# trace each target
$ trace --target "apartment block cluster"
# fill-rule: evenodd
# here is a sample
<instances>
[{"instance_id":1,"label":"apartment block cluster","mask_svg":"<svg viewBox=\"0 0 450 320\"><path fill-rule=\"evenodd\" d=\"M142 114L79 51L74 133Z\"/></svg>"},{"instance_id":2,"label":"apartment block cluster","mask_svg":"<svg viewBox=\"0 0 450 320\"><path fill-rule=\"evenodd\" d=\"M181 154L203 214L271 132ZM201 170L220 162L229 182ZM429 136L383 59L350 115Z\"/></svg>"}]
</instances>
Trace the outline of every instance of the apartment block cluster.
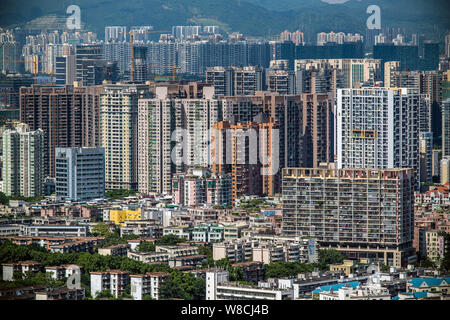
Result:
<instances>
[{"instance_id":1,"label":"apartment block cluster","mask_svg":"<svg viewBox=\"0 0 450 320\"><path fill-rule=\"evenodd\" d=\"M392 300L440 298L447 296L448 277L428 277L410 265L426 258L438 266L449 249L450 169L450 53L439 57L439 44L420 40L417 34L409 42L402 33L389 30L374 34L319 33L313 45L301 31L281 33L276 41L251 40L238 33L227 35L216 26L175 26L155 39L153 26L107 26L104 41L99 41L94 33L80 31L73 34L58 31L24 35L19 29L1 33L0 50L25 62L22 66L1 60L0 88L5 88L5 109L13 115L1 128L1 189L10 203L0 206L0 213L9 219L0 221L0 237L19 245L37 244L55 253L87 252L127 258L150 264L162 264L206 279L206 299L302 299L307 295L322 300L388 299ZM108 289L117 299L130 284L133 300L159 299L159 288L170 276L165 273L130 274L120 269L90 272L92 297ZM344 264L330 266L330 274L324 277L264 280L264 266L276 262L316 263L321 249L335 249L346 257ZM214 261L225 259L240 267L253 287L232 283L227 269L200 269L207 256L199 253L199 245L210 246ZM105 239L91 235L100 220L123 237L133 235L139 238L122 244L97 248ZM51 83L39 83L17 72L49 73ZM179 245L157 245L156 240L170 234L184 240ZM46 300L82 293L47 291ZM24 269L20 265L3 265L4 277ZM141 252L136 248L147 241L155 244L155 251ZM121 193L125 189L137 194L116 200L107 194ZM384 273L379 270L380 263L405 271ZM371 59L365 55L363 41L373 46ZM57 268L47 271L72 276ZM38 294L31 289L23 294Z\"/></svg>"}]
</instances>

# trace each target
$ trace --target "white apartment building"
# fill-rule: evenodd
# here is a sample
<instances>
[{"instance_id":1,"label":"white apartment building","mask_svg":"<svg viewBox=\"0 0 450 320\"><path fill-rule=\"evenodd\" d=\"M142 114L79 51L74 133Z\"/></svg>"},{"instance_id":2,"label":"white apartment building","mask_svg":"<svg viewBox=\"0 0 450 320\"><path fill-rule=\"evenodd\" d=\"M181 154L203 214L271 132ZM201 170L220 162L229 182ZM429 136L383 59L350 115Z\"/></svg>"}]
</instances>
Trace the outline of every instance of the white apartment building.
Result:
<instances>
[{"instance_id":1,"label":"white apartment building","mask_svg":"<svg viewBox=\"0 0 450 320\"><path fill-rule=\"evenodd\" d=\"M136 252L128 251L128 258L146 263L151 263L155 262L168 263L171 259L183 257L187 257L191 256L198 255L198 247L194 246L156 246L155 252Z\"/></svg>"},{"instance_id":2,"label":"white apartment building","mask_svg":"<svg viewBox=\"0 0 450 320\"><path fill-rule=\"evenodd\" d=\"M228 282L228 271L220 270L211 270L206 273L206 300L285 300L293 298L293 291L290 289L284 289L261 287L237 284Z\"/></svg>"},{"instance_id":3,"label":"white apartment building","mask_svg":"<svg viewBox=\"0 0 450 320\"><path fill-rule=\"evenodd\" d=\"M42 194L44 181L44 132L40 129L31 132L27 124L18 124L14 130L8 129L3 132L3 155L2 159L3 163L2 173L3 187L3 192L8 196L16 196L33 197Z\"/></svg>"},{"instance_id":4,"label":"white apartment building","mask_svg":"<svg viewBox=\"0 0 450 320\"><path fill-rule=\"evenodd\" d=\"M98 293L105 290L109 290L114 297L118 298L124 291L129 282L129 275L127 272L119 270L107 270L109 271L97 272L90 272L90 281L91 293L92 297L96 297Z\"/></svg>"},{"instance_id":5,"label":"white apartment building","mask_svg":"<svg viewBox=\"0 0 450 320\"><path fill-rule=\"evenodd\" d=\"M301 237L264 235L256 235L249 238L227 240L213 245L213 256L214 260L219 260L227 257L232 263L248 261L248 260L260 262L267 264L274 262L297 262L310 263L317 262L318 256L318 246L317 242L314 238L306 239L302 239Z\"/></svg>"},{"instance_id":6,"label":"white apartment building","mask_svg":"<svg viewBox=\"0 0 450 320\"><path fill-rule=\"evenodd\" d=\"M143 300L145 295L151 295L152 299L159 300L159 289L161 285L165 280L169 278L169 274L161 272L152 272L154 273L149 273L137 275L130 275L131 289L131 294L134 300Z\"/></svg>"},{"instance_id":7,"label":"white apartment building","mask_svg":"<svg viewBox=\"0 0 450 320\"><path fill-rule=\"evenodd\" d=\"M144 85L126 84L110 84L105 86L105 91L101 96L100 100L101 136L101 145L105 150L105 177L106 189L137 189L137 154L138 102L138 98L145 98L148 93L148 86Z\"/></svg>"},{"instance_id":8,"label":"white apartment building","mask_svg":"<svg viewBox=\"0 0 450 320\"><path fill-rule=\"evenodd\" d=\"M43 236L64 237L87 237L87 232L88 227L79 225L30 225L25 228L23 236L41 237Z\"/></svg>"},{"instance_id":9,"label":"white apartment building","mask_svg":"<svg viewBox=\"0 0 450 320\"><path fill-rule=\"evenodd\" d=\"M232 264L233 263L247 261L251 260L253 257L253 248L258 247L260 243L256 240L242 239L235 239L231 240L227 240L220 243L215 243L213 246L213 260L219 260L224 258L228 258Z\"/></svg>"},{"instance_id":10,"label":"white apartment building","mask_svg":"<svg viewBox=\"0 0 450 320\"><path fill-rule=\"evenodd\" d=\"M337 144L337 168L364 168L377 169L400 168L413 168L417 186L420 175L419 154L419 126L418 115L420 96L418 90L402 88L394 89L372 87L357 89L338 89L337 100Z\"/></svg>"},{"instance_id":11,"label":"white apartment building","mask_svg":"<svg viewBox=\"0 0 450 320\"><path fill-rule=\"evenodd\" d=\"M20 273L24 274L28 272L32 272L36 273L40 271L41 267L41 264L37 262L33 261L20 261L22 262L12 263L6 263L2 264L2 280L5 281L14 281L14 273Z\"/></svg>"}]
</instances>

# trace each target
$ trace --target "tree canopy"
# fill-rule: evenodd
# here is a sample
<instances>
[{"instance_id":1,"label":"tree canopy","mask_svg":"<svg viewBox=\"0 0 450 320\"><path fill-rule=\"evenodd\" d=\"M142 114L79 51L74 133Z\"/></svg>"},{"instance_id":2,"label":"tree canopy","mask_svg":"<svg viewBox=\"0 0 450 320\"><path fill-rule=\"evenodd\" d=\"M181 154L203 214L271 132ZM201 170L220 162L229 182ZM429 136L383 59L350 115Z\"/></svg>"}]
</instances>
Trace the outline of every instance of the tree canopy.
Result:
<instances>
[{"instance_id":1,"label":"tree canopy","mask_svg":"<svg viewBox=\"0 0 450 320\"><path fill-rule=\"evenodd\" d=\"M158 245L175 245L181 242L184 242L185 240L180 238L175 235L171 234L167 235L166 235L155 241L155 244Z\"/></svg>"}]
</instances>

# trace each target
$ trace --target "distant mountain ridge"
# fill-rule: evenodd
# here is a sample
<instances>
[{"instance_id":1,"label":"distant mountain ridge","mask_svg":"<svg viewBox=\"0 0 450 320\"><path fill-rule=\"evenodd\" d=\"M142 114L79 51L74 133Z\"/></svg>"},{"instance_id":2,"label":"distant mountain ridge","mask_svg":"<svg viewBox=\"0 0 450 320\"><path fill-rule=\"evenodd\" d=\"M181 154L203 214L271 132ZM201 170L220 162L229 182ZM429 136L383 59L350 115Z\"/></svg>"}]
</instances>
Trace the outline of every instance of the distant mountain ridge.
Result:
<instances>
[{"instance_id":1,"label":"distant mountain ridge","mask_svg":"<svg viewBox=\"0 0 450 320\"><path fill-rule=\"evenodd\" d=\"M176 0L129 0L125 1L101 0L3 0L0 4L0 27L22 26L34 19L50 14L67 17L66 8L72 4L80 5L82 23L102 36L106 25L153 25L157 29L166 29L174 25L197 24L217 24L227 31L237 31L252 36L266 36L279 33L287 29L291 31L300 29L313 39L317 32L341 31L365 33L367 17L366 8L372 4L380 5L382 26L404 28L441 37L450 27L449 19L450 1L444 0L350 0L343 4L331 4L318 0Z\"/></svg>"}]
</instances>

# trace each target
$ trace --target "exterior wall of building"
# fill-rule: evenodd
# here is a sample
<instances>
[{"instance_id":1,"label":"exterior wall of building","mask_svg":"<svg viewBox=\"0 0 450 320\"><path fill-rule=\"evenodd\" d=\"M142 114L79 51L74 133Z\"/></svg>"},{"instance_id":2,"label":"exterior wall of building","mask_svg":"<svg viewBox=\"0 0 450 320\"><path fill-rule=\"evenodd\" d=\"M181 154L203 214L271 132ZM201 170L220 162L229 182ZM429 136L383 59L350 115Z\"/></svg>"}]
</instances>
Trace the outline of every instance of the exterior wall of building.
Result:
<instances>
[{"instance_id":1,"label":"exterior wall of building","mask_svg":"<svg viewBox=\"0 0 450 320\"><path fill-rule=\"evenodd\" d=\"M29 126L25 124L18 124L14 130L5 130L3 133L3 166L2 170L3 186L3 192L8 196L18 196L33 197L43 194L44 172L44 134L42 130L30 131Z\"/></svg>"},{"instance_id":2,"label":"exterior wall of building","mask_svg":"<svg viewBox=\"0 0 450 320\"><path fill-rule=\"evenodd\" d=\"M28 124L31 130L41 129L45 133L44 146L44 152L45 176L55 176L55 148L60 146L65 147L79 147L84 146L99 147L101 127L100 122L100 110L99 106L100 94L103 90L103 86L81 87L77 87L70 85L62 87L39 85L33 85L31 88L20 88L21 122Z\"/></svg>"},{"instance_id":3,"label":"exterior wall of building","mask_svg":"<svg viewBox=\"0 0 450 320\"><path fill-rule=\"evenodd\" d=\"M418 187L420 175L419 154L419 135L418 114L420 95L417 90L409 89L363 88L359 89L339 89L337 97L337 168L373 168L377 169L400 168L414 168L415 187Z\"/></svg>"},{"instance_id":4,"label":"exterior wall of building","mask_svg":"<svg viewBox=\"0 0 450 320\"><path fill-rule=\"evenodd\" d=\"M316 238L321 247L328 247L357 252L367 250L367 253L379 251L387 262L387 252L390 252L390 263L396 266L407 264L406 257L412 249L413 233L413 202L412 173L411 169L388 169L384 170L368 169L283 169L283 234L295 236L311 236ZM328 223L322 225L323 220Z\"/></svg>"},{"instance_id":5,"label":"exterior wall of building","mask_svg":"<svg viewBox=\"0 0 450 320\"><path fill-rule=\"evenodd\" d=\"M137 129L138 121L138 99L147 97L149 93L147 85L121 85L105 85L105 91L101 96L100 104L101 110L101 145L105 150L105 171L106 189L128 189L137 190L138 184L138 159L137 155L138 149Z\"/></svg>"},{"instance_id":6,"label":"exterior wall of building","mask_svg":"<svg viewBox=\"0 0 450 320\"><path fill-rule=\"evenodd\" d=\"M105 156L103 148L56 148L56 154L55 158L56 166L55 170L56 178L56 195L58 199L63 200L79 201L88 200L99 198L103 198L105 193Z\"/></svg>"}]
</instances>

